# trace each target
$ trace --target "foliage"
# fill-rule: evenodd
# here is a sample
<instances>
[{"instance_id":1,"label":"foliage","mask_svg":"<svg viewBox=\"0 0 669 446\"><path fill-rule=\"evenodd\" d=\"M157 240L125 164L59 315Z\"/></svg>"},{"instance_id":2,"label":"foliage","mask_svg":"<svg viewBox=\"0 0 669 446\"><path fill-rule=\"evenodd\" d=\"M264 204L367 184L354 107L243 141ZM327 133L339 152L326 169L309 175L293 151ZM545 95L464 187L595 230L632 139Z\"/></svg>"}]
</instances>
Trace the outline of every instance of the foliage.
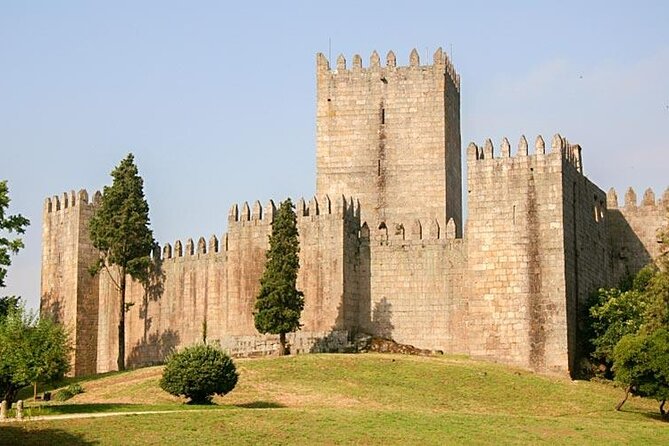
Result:
<instances>
[{"instance_id":1,"label":"foliage","mask_svg":"<svg viewBox=\"0 0 669 446\"><path fill-rule=\"evenodd\" d=\"M51 382L62 378L69 369L69 359L70 347L67 333L63 327L47 318L38 319L33 312L26 311L23 307L10 310L6 317L0 320L0 399L6 399L12 401L18 390L34 382Z\"/></svg>"},{"instance_id":2,"label":"foliage","mask_svg":"<svg viewBox=\"0 0 669 446\"><path fill-rule=\"evenodd\" d=\"M140 281L146 279L149 271L151 251L155 244L152 231L149 226L149 208L144 196L143 181L134 162L134 157L131 153L110 173L113 179L112 185L104 187L100 205L91 219L90 224L91 240L95 248L100 250L103 262L98 267L117 265L133 278Z\"/></svg>"},{"instance_id":3,"label":"foliage","mask_svg":"<svg viewBox=\"0 0 669 446\"><path fill-rule=\"evenodd\" d=\"M15 215L5 215L7 209L10 203L9 192L6 179L0 182L0 287L4 287L7 269L11 263L10 254L16 254L24 245L21 238L11 238L7 235L3 235L3 233L10 233L23 234L26 228L30 223L28 219L19 214Z\"/></svg>"},{"instance_id":4,"label":"foliage","mask_svg":"<svg viewBox=\"0 0 669 446\"><path fill-rule=\"evenodd\" d=\"M160 383L160 387L167 392L176 396L184 396L190 399L192 403L200 404L209 403L213 394L224 395L232 391L237 383L238 377L235 364L230 357L217 346L200 344L186 348L172 355L166 364Z\"/></svg>"},{"instance_id":5,"label":"foliage","mask_svg":"<svg viewBox=\"0 0 669 446\"><path fill-rule=\"evenodd\" d=\"M645 325L644 329L648 332L654 331L661 328L669 327L669 271L665 270L660 270L650 279L646 291L649 303L644 315Z\"/></svg>"},{"instance_id":6,"label":"foliage","mask_svg":"<svg viewBox=\"0 0 669 446\"><path fill-rule=\"evenodd\" d=\"M65 388L60 390L55 394L54 399L58 401L65 401L71 398L76 395L84 392L82 386L78 383L74 383L69 385L69 386Z\"/></svg>"},{"instance_id":7,"label":"foliage","mask_svg":"<svg viewBox=\"0 0 669 446\"><path fill-rule=\"evenodd\" d=\"M594 348L592 355L595 360L610 367L612 360L613 349L623 336L637 333L644 321L644 316L649 305L648 294L635 287L626 291L615 288L607 289L601 289L593 296L591 305L589 310L590 322L593 337L591 341Z\"/></svg>"},{"instance_id":8,"label":"foliage","mask_svg":"<svg viewBox=\"0 0 669 446\"><path fill-rule=\"evenodd\" d=\"M11 311L19 310L18 309L20 305L20 297L12 296L6 296L4 297L0 297L0 319L4 318Z\"/></svg>"},{"instance_id":9,"label":"foliage","mask_svg":"<svg viewBox=\"0 0 669 446\"><path fill-rule=\"evenodd\" d=\"M112 185L104 187L101 202L91 219L89 226L92 244L100 251L100 261L91 267L91 272L96 273L102 268L106 269L119 291L120 296L119 303L118 350L117 365L119 370L125 370L125 314L130 304L126 304L126 274L144 283L149 279L151 262L150 254L155 244L152 231L149 226L149 208L144 196L143 179L139 176L133 154L128 154L111 173L113 180ZM118 267L118 283L108 269L113 266Z\"/></svg>"},{"instance_id":10,"label":"foliage","mask_svg":"<svg viewBox=\"0 0 669 446\"><path fill-rule=\"evenodd\" d=\"M293 205L289 198L281 203L272 226L272 232L269 238L269 248L266 254L267 260L263 274L260 280L260 290L256 301L254 314L255 326L260 333L280 334L281 349L279 353L284 354L286 350L285 341L285 334L297 330L301 327L300 318L304 305L303 293L297 289L296 283L299 266L299 245L297 225L297 220Z\"/></svg>"},{"instance_id":11,"label":"foliage","mask_svg":"<svg viewBox=\"0 0 669 446\"><path fill-rule=\"evenodd\" d=\"M617 406L618 411L625 402L630 392L639 395L652 397L661 401L660 412L665 415L664 404L669 395L669 304L669 265L667 257L669 246L669 225L658 232L662 255L653 263L640 271L628 287L629 282L622 284L619 289L599 290L589 311L593 334L592 343L594 347L593 357L608 367L613 372L615 380L626 385L627 389L626 396Z\"/></svg>"},{"instance_id":12,"label":"foliage","mask_svg":"<svg viewBox=\"0 0 669 446\"><path fill-rule=\"evenodd\" d=\"M665 329L659 329L649 334L644 333L624 336L616 346L613 353L615 380L629 387L632 392L640 396L651 397L660 401L669 400L669 331ZM660 410L664 414L662 406Z\"/></svg>"}]
</instances>

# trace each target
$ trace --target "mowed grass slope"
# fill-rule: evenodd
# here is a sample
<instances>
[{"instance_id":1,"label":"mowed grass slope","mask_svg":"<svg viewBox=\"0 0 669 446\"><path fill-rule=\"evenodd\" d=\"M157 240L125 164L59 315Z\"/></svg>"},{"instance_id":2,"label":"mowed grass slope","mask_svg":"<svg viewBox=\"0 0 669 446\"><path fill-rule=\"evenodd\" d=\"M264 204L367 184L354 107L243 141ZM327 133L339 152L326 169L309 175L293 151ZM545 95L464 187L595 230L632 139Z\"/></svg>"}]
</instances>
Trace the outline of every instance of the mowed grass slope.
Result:
<instances>
[{"instance_id":1,"label":"mowed grass slope","mask_svg":"<svg viewBox=\"0 0 669 446\"><path fill-rule=\"evenodd\" d=\"M237 388L227 396L215 399L216 406L190 406L160 390L158 384L162 367L155 367L117 374L83 382L84 392L62 405L33 411L33 415L91 411L165 410L171 413L0 424L0 444L134 444L145 445L176 444L187 445L224 444L502 444L551 442L561 444L669 444L669 424L659 420L656 401L631 398L620 413L613 408L624 392L607 385L546 377L498 365L451 357L420 357L372 354L356 355L330 355L237 360L240 378Z\"/></svg>"}]
</instances>

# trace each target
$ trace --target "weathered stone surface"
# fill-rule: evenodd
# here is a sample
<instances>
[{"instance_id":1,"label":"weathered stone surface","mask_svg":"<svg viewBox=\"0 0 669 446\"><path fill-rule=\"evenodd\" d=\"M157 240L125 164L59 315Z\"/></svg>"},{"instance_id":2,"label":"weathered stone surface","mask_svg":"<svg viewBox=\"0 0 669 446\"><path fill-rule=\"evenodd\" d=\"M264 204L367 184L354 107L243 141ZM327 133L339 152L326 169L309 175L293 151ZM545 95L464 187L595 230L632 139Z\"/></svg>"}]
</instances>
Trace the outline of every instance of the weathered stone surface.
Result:
<instances>
[{"instance_id":1,"label":"weathered stone surface","mask_svg":"<svg viewBox=\"0 0 669 446\"><path fill-rule=\"evenodd\" d=\"M18 420L22 420L24 417L24 404L23 400L19 400L17 401L16 410L16 419Z\"/></svg>"},{"instance_id":2,"label":"weathered stone surface","mask_svg":"<svg viewBox=\"0 0 669 446\"><path fill-rule=\"evenodd\" d=\"M531 154L525 137L521 137L515 156L506 137L497 156L491 140L467 148L467 184L469 219L464 229L461 216L459 91L460 79L446 55L438 49L432 66L421 66L417 52L412 53L409 66L398 66L393 52L383 68L375 51L367 69L357 55L349 71L343 56L338 58L334 72L324 55L317 56L317 197L297 201L300 259L298 286L306 295L301 330L287 337L293 353L368 350L426 354L431 351L469 354L545 372L565 373L574 368L579 336L576 317L591 291L636 271L659 254L656 231L665 222L668 193L658 202L649 190L639 206L633 189L626 194L624 207L618 208L615 190L606 194L584 176L580 148L556 133L549 154L540 135ZM257 202L231 206L226 234L166 244L154 253L156 278L147 288L128 280L128 301L135 303L126 317L126 359L130 367L161 362L174 349L201 341L206 325L208 342L218 342L236 356L269 355L277 351L278 337L258 334L253 324L253 310L275 210L272 200L264 208ZM88 236L88 222L101 198L97 192L90 204L86 191L47 199L43 211L42 312L51 314L72 329L75 348L73 373L79 375L115 369L118 295L113 270L91 277L87 269L98 258Z\"/></svg>"},{"instance_id":3,"label":"weathered stone surface","mask_svg":"<svg viewBox=\"0 0 669 446\"><path fill-rule=\"evenodd\" d=\"M351 71L339 67L334 71L319 69L317 75L317 194L335 196L343 193L360 199L362 210L362 220L377 225L382 222L407 225L415 219L437 219L445 223L452 217L458 229L458 236L462 236L460 105L459 80L446 55L439 48L433 65L421 65L417 51L413 50L410 55L410 66L396 66L395 53L389 52L385 68L370 67Z\"/></svg>"}]
</instances>

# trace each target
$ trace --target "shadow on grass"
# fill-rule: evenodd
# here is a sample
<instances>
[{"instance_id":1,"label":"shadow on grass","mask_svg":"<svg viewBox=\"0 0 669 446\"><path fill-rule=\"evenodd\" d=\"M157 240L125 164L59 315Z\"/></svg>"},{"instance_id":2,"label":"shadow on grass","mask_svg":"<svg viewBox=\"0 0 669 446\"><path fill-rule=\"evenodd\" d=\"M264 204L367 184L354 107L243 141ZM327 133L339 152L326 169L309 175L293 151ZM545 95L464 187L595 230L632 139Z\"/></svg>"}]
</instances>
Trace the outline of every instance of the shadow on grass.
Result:
<instances>
[{"instance_id":1,"label":"shadow on grass","mask_svg":"<svg viewBox=\"0 0 669 446\"><path fill-rule=\"evenodd\" d=\"M76 383L83 384L87 382L122 374L129 371L111 371L108 372L77 377L63 377L62 379L49 383L39 383L38 390L38 395L42 395L46 391L51 392L62 387L65 387L71 384ZM33 386L29 385L20 390L17 395L17 400L20 399L25 400L32 399L34 391Z\"/></svg>"},{"instance_id":2,"label":"shadow on grass","mask_svg":"<svg viewBox=\"0 0 669 446\"><path fill-rule=\"evenodd\" d=\"M645 417L646 418L653 419L651 420L662 422L669 423L669 417L661 417L663 416L659 412L652 412L640 410L628 410L622 409L621 412L630 412L639 414Z\"/></svg>"},{"instance_id":3,"label":"shadow on grass","mask_svg":"<svg viewBox=\"0 0 669 446\"><path fill-rule=\"evenodd\" d=\"M149 410L169 410L171 407L134 404L108 403L98 403L96 404L65 404L38 406L28 407L26 410L28 416L58 415L65 414L79 414L94 413L117 412L125 412ZM176 406L174 408L180 408Z\"/></svg>"},{"instance_id":4,"label":"shadow on grass","mask_svg":"<svg viewBox=\"0 0 669 446\"><path fill-rule=\"evenodd\" d=\"M285 406L274 402L262 401L252 401L254 402L239 404L235 404L234 407L244 408L251 409L257 409L280 408L284 408Z\"/></svg>"},{"instance_id":5,"label":"shadow on grass","mask_svg":"<svg viewBox=\"0 0 669 446\"><path fill-rule=\"evenodd\" d=\"M24 446L39 445L70 445L74 446L95 445L99 444L98 442L85 440L81 435L58 429L33 429L27 430L20 426L10 425L3 425L0 429L0 444L7 445L20 445Z\"/></svg>"},{"instance_id":6,"label":"shadow on grass","mask_svg":"<svg viewBox=\"0 0 669 446\"><path fill-rule=\"evenodd\" d=\"M663 418L659 411L655 412L645 409L637 408L632 406L628 407L626 406L621 409L618 413L626 413L638 415L642 416L646 418L651 419L655 421L665 422L669 422L669 418Z\"/></svg>"}]
</instances>

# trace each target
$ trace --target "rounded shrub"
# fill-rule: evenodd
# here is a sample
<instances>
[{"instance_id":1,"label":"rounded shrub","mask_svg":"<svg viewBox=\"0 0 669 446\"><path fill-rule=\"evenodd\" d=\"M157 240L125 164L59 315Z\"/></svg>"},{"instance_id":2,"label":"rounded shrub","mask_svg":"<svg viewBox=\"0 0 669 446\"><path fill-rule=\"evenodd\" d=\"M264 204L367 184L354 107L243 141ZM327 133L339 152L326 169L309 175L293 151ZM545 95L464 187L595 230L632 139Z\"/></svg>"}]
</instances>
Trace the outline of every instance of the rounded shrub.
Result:
<instances>
[{"instance_id":1,"label":"rounded shrub","mask_svg":"<svg viewBox=\"0 0 669 446\"><path fill-rule=\"evenodd\" d=\"M191 403L200 404L209 403L214 394L224 395L233 390L238 380L238 375L235 365L230 357L218 347L200 344L186 348L174 354L169 358L160 381L160 387L167 392L176 396L184 396L190 399Z\"/></svg>"}]
</instances>

